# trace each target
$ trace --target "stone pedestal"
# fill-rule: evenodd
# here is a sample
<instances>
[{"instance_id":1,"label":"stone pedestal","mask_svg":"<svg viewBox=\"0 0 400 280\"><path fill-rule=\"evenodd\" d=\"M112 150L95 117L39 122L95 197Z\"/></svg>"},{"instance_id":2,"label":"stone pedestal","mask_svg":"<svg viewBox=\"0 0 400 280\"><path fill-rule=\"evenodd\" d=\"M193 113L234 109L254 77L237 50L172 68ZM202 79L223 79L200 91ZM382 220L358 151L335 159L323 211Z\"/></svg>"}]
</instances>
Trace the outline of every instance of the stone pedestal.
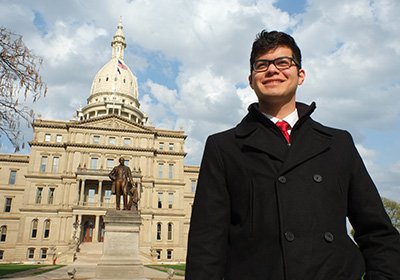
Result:
<instances>
[{"instance_id":1,"label":"stone pedestal","mask_svg":"<svg viewBox=\"0 0 400 280\"><path fill-rule=\"evenodd\" d=\"M103 249L103 254L96 269L96 279L131 279L140 280L144 279L143 269L143 265L139 258L139 229L141 222L139 215L136 211L126 211L116 210L108 210L104 218L105 226Z\"/></svg>"}]
</instances>

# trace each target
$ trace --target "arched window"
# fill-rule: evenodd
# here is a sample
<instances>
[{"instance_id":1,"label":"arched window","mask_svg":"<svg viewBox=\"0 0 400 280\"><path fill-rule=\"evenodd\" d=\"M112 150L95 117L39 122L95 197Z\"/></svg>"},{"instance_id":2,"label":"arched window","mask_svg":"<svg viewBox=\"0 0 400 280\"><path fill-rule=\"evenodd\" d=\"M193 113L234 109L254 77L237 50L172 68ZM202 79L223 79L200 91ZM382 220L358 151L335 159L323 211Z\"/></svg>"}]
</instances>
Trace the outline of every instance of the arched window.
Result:
<instances>
[{"instance_id":1,"label":"arched window","mask_svg":"<svg viewBox=\"0 0 400 280\"><path fill-rule=\"evenodd\" d=\"M7 226L3 225L2 227L1 225L0 232L0 240L1 242L5 242L6 240L7 230Z\"/></svg>"},{"instance_id":2,"label":"arched window","mask_svg":"<svg viewBox=\"0 0 400 280\"><path fill-rule=\"evenodd\" d=\"M161 240L162 226L162 224L161 223L157 223L157 231L156 240Z\"/></svg>"},{"instance_id":3,"label":"arched window","mask_svg":"<svg viewBox=\"0 0 400 280\"><path fill-rule=\"evenodd\" d=\"M44 222L44 228L43 237L45 238L49 238L50 232L50 220L48 219L47 218Z\"/></svg>"},{"instance_id":4,"label":"arched window","mask_svg":"<svg viewBox=\"0 0 400 280\"><path fill-rule=\"evenodd\" d=\"M32 219L31 230L31 238L36 238L37 236L38 223L38 219L34 219L33 221Z\"/></svg>"},{"instance_id":5,"label":"arched window","mask_svg":"<svg viewBox=\"0 0 400 280\"><path fill-rule=\"evenodd\" d=\"M172 223L168 223L168 234L167 238L168 240L172 240L173 234L173 225Z\"/></svg>"}]
</instances>

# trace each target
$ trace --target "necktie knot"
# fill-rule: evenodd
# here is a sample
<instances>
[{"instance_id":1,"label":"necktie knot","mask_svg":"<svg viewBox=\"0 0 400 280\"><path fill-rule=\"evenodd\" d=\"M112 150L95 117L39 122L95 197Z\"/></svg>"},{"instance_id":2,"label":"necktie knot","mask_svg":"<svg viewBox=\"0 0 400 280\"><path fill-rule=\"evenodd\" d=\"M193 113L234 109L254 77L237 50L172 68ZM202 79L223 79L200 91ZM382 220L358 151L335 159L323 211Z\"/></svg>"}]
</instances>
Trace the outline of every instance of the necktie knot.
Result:
<instances>
[{"instance_id":1,"label":"necktie knot","mask_svg":"<svg viewBox=\"0 0 400 280\"><path fill-rule=\"evenodd\" d=\"M288 132L289 129L291 128L289 124L285 121L278 121L277 123L276 121L276 126L279 128L286 140L289 145L290 142L290 136Z\"/></svg>"}]
</instances>

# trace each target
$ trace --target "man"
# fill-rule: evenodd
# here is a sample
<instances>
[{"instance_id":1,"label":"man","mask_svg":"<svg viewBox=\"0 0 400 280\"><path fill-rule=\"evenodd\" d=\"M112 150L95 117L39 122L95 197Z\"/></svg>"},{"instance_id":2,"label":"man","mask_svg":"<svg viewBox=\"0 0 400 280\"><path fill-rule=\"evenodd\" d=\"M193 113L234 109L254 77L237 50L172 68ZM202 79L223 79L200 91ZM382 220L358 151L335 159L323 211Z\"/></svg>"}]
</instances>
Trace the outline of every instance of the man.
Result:
<instances>
[{"instance_id":1,"label":"man","mask_svg":"<svg viewBox=\"0 0 400 280\"><path fill-rule=\"evenodd\" d=\"M251 71L249 82L258 99L258 103L250 105L248 114L235 128L210 136L207 140L203 157L193 209L189 237L186 276L186 280L233 280L256 279L271 280L347 280L360 279L379 280L400 279L400 237L384 210L380 197L360 157L348 132L323 126L310 117L315 108L315 104L307 105L296 102L296 89L304 82L305 72L301 67L301 53L293 38L285 33L261 31L253 44L250 61ZM346 217L348 217L355 231L355 244L347 234Z\"/></svg>"},{"instance_id":2,"label":"man","mask_svg":"<svg viewBox=\"0 0 400 280\"><path fill-rule=\"evenodd\" d=\"M138 194L136 185L133 180L130 168L124 165L124 160L123 156L119 160L119 165L114 167L110 173L109 178L113 181L112 192L116 194L116 209L120 211L120 207L121 193L123 196L123 210L130 210L133 204L137 211ZM128 196L130 192L131 195L130 203L128 205ZM129 191L129 183L131 183L131 188Z\"/></svg>"}]
</instances>

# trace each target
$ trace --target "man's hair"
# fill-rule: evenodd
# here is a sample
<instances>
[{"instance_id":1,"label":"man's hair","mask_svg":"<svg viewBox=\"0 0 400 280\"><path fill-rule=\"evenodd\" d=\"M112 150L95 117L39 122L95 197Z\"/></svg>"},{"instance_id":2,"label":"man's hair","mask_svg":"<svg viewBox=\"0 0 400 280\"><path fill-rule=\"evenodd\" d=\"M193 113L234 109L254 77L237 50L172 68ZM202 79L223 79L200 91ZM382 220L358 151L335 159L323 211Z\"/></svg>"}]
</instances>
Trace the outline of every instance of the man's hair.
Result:
<instances>
[{"instance_id":1,"label":"man's hair","mask_svg":"<svg viewBox=\"0 0 400 280\"><path fill-rule=\"evenodd\" d=\"M250 59L250 70L253 71L253 65L257 57L258 57L266 53L279 47L283 46L287 47L291 49L293 54L293 58L300 67L301 69L301 52L295 41L293 37L283 32L262 30L261 32L257 34L255 41L253 42L251 54Z\"/></svg>"}]
</instances>

